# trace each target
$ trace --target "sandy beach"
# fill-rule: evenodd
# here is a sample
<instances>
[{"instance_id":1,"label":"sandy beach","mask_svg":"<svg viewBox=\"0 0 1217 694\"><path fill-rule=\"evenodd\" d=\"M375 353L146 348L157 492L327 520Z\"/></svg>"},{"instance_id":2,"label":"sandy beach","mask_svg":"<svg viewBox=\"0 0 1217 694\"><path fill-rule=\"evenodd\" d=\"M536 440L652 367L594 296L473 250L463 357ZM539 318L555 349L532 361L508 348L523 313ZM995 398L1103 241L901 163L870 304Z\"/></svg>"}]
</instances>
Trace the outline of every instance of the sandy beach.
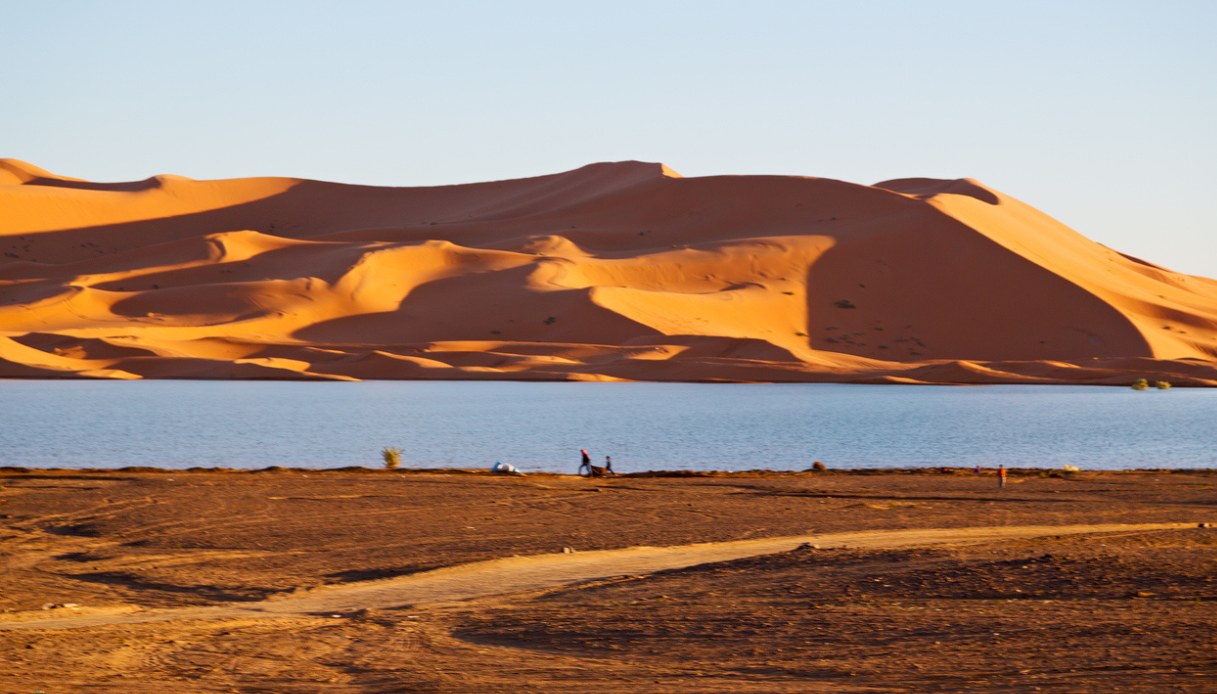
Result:
<instances>
[{"instance_id":1,"label":"sandy beach","mask_svg":"<svg viewBox=\"0 0 1217 694\"><path fill-rule=\"evenodd\" d=\"M469 471L395 472L375 470L157 471L0 470L0 558L5 587L0 596L0 690L183 691L507 691L526 681L547 691L896 691L911 690L1210 691L1217 680L1214 634L1217 627L1217 530L1199 525L1216 521L1217 477L1207 472L1100 472L1014 471L1003 490L991 471L958 470L638 476L590 480L564 475L495 476Z\"/></svg>"}]
</instances>

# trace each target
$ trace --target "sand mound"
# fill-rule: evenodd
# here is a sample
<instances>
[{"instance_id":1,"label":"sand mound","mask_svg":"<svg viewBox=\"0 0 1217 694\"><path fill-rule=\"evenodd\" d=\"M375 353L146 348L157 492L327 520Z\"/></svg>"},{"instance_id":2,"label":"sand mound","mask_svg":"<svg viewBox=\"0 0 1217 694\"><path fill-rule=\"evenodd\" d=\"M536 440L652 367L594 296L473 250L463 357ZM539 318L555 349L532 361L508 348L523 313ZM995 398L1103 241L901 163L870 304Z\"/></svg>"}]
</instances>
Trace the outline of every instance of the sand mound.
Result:
<instances>
[{"instance_id":1,"label":"sand mound","mask_svg":"<svg viewBox=\"0 0 1217 694\"><path fill-rule=\"evenodd\" d=\"M167 175L129 183L90 183L6 158L0 165L0 376L252 378L484 378L928 382L1126 383L1138 377L1167 378L1179 384L1217 385L1217 281L1174 273L1096 244L1038 211L974 180L901 179L865 186L826 179L766 176L681 177L665 165L636 162L603 163L537 178L424 188L379 188L280 178L199 181Z\"/></svg>"}]
</instances>

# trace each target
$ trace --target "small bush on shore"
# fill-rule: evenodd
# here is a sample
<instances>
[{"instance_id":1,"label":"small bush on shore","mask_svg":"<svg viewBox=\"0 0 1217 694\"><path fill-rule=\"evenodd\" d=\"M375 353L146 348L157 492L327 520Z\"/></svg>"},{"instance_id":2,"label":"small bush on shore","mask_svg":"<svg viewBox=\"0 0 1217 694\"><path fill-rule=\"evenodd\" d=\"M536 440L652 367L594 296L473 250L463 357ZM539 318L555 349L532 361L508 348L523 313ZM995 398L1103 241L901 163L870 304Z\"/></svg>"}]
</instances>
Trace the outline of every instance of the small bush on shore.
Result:
<instances>
[{"instance_id":1,"label":"small bush on shore","mask_svg":"<svg viewBox=\"0 0 1217 694\"><path fill-rule=\"evenodd\" d=\"M1161 390L1166 390L1171 388L1171 383L1167 381L1156 381L1154 385L1157 388Z\"/></svg>"},{"instance_id":2,"label":"small bush on shore","mask_svg":"<svg viewBox=\"0 0 1217 694\"><path fill-rule=\"evenodd\" d=\"M382 450L382 457L384 461L385 468L390 470L397 469L400 465L402 449L391 447L387 447Z\"/></svg>"},{"instance_id":3,"label":"small bush on shore","mask_svg":"<svg viewBox=\"0 0 1217 694\"><path fill-rule=\"evenodd\" d=\"M1142 391L1148 389L1149 385L1147 379L1143 378L1138 379L1131 384L1131 388L1138 391Z\"/></svg>"}]
</instances>

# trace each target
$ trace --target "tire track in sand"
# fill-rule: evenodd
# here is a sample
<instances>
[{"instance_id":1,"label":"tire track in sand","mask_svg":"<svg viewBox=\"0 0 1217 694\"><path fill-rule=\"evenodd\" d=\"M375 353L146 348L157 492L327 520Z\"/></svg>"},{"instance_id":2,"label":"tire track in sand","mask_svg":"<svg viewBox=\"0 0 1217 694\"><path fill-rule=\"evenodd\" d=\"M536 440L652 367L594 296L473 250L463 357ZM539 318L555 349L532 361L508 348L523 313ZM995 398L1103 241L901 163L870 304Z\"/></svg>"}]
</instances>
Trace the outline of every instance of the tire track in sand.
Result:
<instances>
[{"instance_id":1,"label":"tire track in sand","mask_svg":"<svg viewBox=\"0 0 1217 694\"><path fill-rule=\"evenodd\" d=\"M1150 523L1047 526L1022 526L877 530L755 539L661 547L646 547L513 557L469 563L394 578L343 584L286 594L258 602L201 607L117 612L114 608L100 608L97 612L29 619L17 614L0 623L0 630L54 630L167 621L288 618L371 609L431 605L554 588L612 576L635 575L787 551L809 542L824 548L896 549L944 544L967 544L1051 536L1121 532L1141 532L1196 527L1196 523Z\"/></svg>"}]
</instances>

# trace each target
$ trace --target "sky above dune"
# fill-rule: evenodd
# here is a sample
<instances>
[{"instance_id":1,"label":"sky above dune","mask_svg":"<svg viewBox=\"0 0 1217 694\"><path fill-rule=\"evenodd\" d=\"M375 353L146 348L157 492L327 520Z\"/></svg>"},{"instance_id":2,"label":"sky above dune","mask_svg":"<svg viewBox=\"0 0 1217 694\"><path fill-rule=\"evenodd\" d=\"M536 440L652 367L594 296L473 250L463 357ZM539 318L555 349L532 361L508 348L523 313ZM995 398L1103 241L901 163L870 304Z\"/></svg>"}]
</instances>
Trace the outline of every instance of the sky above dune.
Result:
<instances>
[{"instance_id":1,"label":"sky above dune","mask_svg":"<svg viewBox=\"0 0 1217 694\"><path fill-rule=\"evenodd\" d=\"M431 185L538 175L616 159L660 160L685 175L784 174L830 177L866 184L898 177L973 177L1039 208L1099 242L1176 270L1217 277L1217 208L1210 202L1217 183L1217 41L1217 2L1144 2L626 2L111 2L1 3L7 59L0 78L0 155L22 159L64 175L107 181L141 179L159 172L206 178L280 175L382 185Z\"/></svg>"}]
</instances>

